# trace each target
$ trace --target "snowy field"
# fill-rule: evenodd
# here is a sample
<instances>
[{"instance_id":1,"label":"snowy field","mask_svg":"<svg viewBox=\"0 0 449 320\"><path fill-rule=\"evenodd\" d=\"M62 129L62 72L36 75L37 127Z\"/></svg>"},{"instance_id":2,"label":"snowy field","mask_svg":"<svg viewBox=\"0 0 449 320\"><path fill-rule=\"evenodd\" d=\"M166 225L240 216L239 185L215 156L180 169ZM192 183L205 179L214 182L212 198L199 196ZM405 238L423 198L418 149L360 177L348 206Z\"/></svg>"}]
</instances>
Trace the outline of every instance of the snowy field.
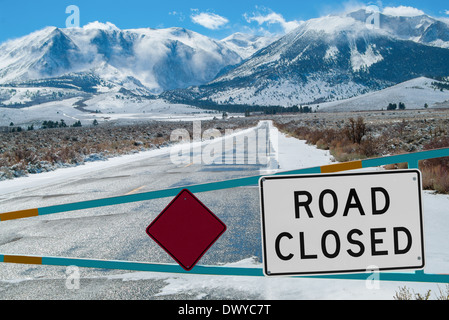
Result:
<instances>
[{"instance_id":1,"label":"snowy field","mask_svg":"<svg viewBox=\"0 0 449 320\"><path fill-rule=\"evenodd\" d=\"M131 123L154 120L167 121L210 120L215 117L219 118L223 117L221 113L201 109L187 105L179 104L171 104L159 99L155 100L148 100L144 99L140 100L130 98L117 92L110 92L98 95L86 101L79 97L71 98L60 101L49 102L23 108L0 108L0 126L9 126L12 121L15 126L23 126L26 130L26 126L33 124L37 127L41 125L43 121L57 121L64 120L66 124L71 125L77 121L81 121L82 125L91 125L95 119L99 123L110 122ZM84 107L80 109L77 104L84 100ZM242 116L230 114L229 116Z\"/></svg>"},{"instance_id":2,"label":"snowy field","mask_svg":"<svg viewBox=\"0 0 449 320\"><path fill-rule=\"evenodd\" d=\"M382 90L368 93L347 99L328 102L320 104L319 110L329 112L341 111L386 110L389 104L403 102L407 109L424 109L424 105L427 104L429 108L445 108L449 107L449 91L441 91L431 85L434 80L424 77L420 77Z\"/></svg>"},{"instance_id":3,"label":"snowy field","mask_svg":"<svg viewBox=\"0 0 449 320\"><path fill-rule=\"evenodd\" d=\"M97 275L90 279L104 279L126 283L145 281L157 281L162 283L161 289L154 296L159 299L170 298L174 296L188 296L195 292L194 299L205 299L210 292L238 292L243 296L259 299L283 300L300 299L310 300L323 299L392 299L400 287L406 286L418 293L424 293L431 288L433 294L438 294L439 289L445 290L445 284L389 282L381 282L373 288L372 281L327 280L323 279L277 278L186 275L143 272L126 272L115 274ZM424 192L423 196L426 257L425 273L449 273L449 242L446 237L449 232L449 195L436 195L431 192ZM137 161L170 153L170 148L164 148L159 150L144 152L136 155L119 157L105 162L89 163L80 167L60 169L55 171L9 181L0 181L0 196L4 196L18 191L47 185L62 180L81 175L88 175L100 169L111 168L131 164ZM274 146L278 148L278 168L272 166L272 171L286 171L294 169L324 165L332 163L332 158L328 151L319 150L300 141L277 132L272 126L270 131ZM227 266L244 267L258 267L262 268L262 264L253 257L248 257L239 261L226 264ZM27 278L2 279L1 283L17 284L35 281L41 279ZM3 234L8 231L3 229Z\"/></svg>"}]
</instances>

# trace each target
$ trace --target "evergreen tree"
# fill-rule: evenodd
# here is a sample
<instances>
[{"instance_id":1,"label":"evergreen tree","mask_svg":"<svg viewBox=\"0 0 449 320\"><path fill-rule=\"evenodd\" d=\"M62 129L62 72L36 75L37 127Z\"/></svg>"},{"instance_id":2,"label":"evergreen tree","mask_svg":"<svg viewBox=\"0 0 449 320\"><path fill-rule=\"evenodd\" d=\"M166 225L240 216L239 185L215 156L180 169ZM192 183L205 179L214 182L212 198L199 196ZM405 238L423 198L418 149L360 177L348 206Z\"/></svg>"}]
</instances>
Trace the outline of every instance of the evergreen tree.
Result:
<instances>
[{"instance_id":1,"label":"evergreen tree","mask_svg":"<svg viewBox=\"0 0 449 320\"><path fill-rule=\"evenodd\" d=\"M387 110L396 110L397 108L397 104L393 103L395 104L391 103L389 103L388 108L387 106Z\"/></svg>"},{"instance_id":2,"label":"evergreen tree","mask_svg":"<svg viewBox=\"0 0 449 320\"><path fill-rule=\"evenodd\" d=\"M80 120L76 122L71 126L74 127L82 127L81 121Z\"/></svg>"}]
</instances>

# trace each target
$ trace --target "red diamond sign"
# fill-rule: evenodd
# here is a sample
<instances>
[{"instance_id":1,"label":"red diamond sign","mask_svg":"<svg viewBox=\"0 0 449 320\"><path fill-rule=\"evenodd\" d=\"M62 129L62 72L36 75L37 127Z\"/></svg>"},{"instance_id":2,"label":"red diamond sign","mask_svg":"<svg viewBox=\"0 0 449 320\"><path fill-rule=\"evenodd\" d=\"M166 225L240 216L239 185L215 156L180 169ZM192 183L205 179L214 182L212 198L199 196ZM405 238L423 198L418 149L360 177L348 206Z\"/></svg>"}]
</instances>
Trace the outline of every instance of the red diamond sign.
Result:
<instances>
[{"instance_id":1,"label":"red diamond sign","mask_svg":"<svg viewBox=\"0 0 449 320\"><path fill-rule=\"evenodd\" d=\"M157 243L185 270L190 271L210 248L226 230L226 225L220 220L199 200L188 190L184 188L146 229L147 234Z\"/></svg>"}]
</instances>

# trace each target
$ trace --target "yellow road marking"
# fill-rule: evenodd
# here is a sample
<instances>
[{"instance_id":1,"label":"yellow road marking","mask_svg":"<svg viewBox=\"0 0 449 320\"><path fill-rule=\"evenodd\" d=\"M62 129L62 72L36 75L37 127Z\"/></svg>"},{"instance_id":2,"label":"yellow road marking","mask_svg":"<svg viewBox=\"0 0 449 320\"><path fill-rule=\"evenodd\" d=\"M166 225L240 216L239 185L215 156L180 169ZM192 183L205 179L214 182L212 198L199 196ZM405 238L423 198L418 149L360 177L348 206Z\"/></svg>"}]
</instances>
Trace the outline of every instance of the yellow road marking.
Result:
<instances>
[{"instance_id":1,"label":"yellow road marking","mask_svg":"<svg viewBox=\"0 0 449 320\"><path fill-rule=\"evenodd\" d=\"M146 185L142 186L133 190L126 194L124 195L130 195L134 194L139 191L145 187L147 186L144 186Z\"/></svg>"},{"instance_id":2,"label":"yellow road marking","mask_svg":"<svg viewBox=\"0 0 449 320\"><path fill-rule=\"evenodd\" d=\"M194 164L192 161L191 163L185 166L184 168L187 168L193 165Z\"/></svg>"}]
</instances>

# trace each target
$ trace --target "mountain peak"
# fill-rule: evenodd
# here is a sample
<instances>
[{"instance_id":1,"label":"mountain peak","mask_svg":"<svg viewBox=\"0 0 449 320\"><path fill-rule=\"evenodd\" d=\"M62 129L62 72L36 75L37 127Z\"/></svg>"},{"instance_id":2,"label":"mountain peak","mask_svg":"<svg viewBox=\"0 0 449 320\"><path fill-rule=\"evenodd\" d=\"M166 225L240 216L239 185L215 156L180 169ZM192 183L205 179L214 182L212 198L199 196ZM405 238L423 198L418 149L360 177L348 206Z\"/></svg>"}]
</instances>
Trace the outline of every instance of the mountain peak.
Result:
<instances>
[{"instance_id":1,"label":"mountain peak","mask_svg":"<svg viewBox=\"0 0 449 320\"><path fill-rule=\"evenodd\" d=\"M418 77L428 75L438 77L449 73L449 68L446 62L449 57L449 51L438 47L435 41L443 41L446 29L427 16L403 17L396 17L380 14L380 27L376 28L366 25L371 13L364 10L347 14L331 15L305 21L298 28L256 53L239 65L218 77L210 84L200 87L198 97L211 100L222 104L244 104L267 105L317 104L338 99L342 99L385 88Z\"/></svg>"},{"instance_id":2,"label":"mountain peak","mask_svg":"<svg viewBox=\"0 0 449 320\"><path fill-rule=\"evenodd\" d=\"M425 15L412 15L402 16L379 13L377 29L367 25L374 11L364 9L335 15L329 15L301 22L297 29L281 37L270 37L252 34L235 33L221 40L213 39L199 33L178 27L159 29L144 28L120 30L114 23L94 21L81 28L60 29L49 27L26 36L0 45L0 83L6 83L56 77L75 72L93 74L103 81L116 84L129 90L137 89L156 94L170 90L198 86L188 93L192 99L209 99L218 103L267 105L317 103L350 97L389 86L420 76L447 76L449 53L445 48L449 48L449 26L438 19Z\"/></svg>"},{"instance_id":3,"label":"mountain peak","mask_svg":"<svg viewBox=\"0 0 449 320\"><path fill-rule=\"evenodd\" d=\"M301 24L299 28L304 27L309 30L320 31L324 32L327 34L333 34L340 31L345 30L351 30L363 28L366 26L359 21L350 16L338 15L329 15L326 16L309 20Z\"/></svg>"},{"instance_id":4,"label":"mountain peak","mask_svg":"<svg viewBox=\"0 0 449 320\"><path fill-rule=\"evenodd\" d=\"M231 49L236 52L244 59L246 59L259 50L267 46L279 38L279 36L263 36L251 34L247 34L239 32L237 32L221 40L221 42Z\"/></svg>"},{"instance_id":5,"label":"mountain peak","mask_svg":"<svg viewBox=\"0 0 449 320\"><path fill-rule=\"evenodd\" d=\"M379 12L377 19L377 29L387 32L394 37L405 40L409 40L428 45L446 48L449 48L449 25L446 19L432 17L417 9L406 7L397 7L399 8L384 9L381 13ZM347 13L348 16L362 23L366 23L373 15L373 11L362 9L356 11Z\"/></svg>"}]
</instances>

